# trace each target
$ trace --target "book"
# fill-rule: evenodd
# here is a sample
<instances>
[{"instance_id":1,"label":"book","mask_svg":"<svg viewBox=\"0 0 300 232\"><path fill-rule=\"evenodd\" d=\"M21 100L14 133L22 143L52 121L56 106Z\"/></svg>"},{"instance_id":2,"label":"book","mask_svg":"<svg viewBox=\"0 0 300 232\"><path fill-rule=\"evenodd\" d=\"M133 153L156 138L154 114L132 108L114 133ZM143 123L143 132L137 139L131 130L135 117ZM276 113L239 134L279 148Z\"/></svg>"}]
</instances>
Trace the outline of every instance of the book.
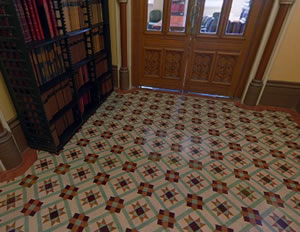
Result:
<instances>
[{"instance_id":1,"label":"book","mask_svg":"<svg viewBox=\"0 0 300 232\"><path fill-rule=\"evenodd\" d=\"M72 31L71 24L71 16L69 7L69 3L68 0L62 0L62 5L63 11L65 18L65 22L66 30L67 32L71 32Z\"/></svg>"},{"instance_id":2,"label":"book","mask_svg":"<svg viewBox=\"0 0 300 232\"><path fill-rule=\"evenodd\" d=\"M38 25L38 29L42 40L46 39L45 38L41 24L37 8L36 0L32 0L34 10L35 18L36 16L36 21Z\"/></svg>"},{"instance_id":3,"label":"book","mask_svg":"<svg viewBox=\"0 0 300 232\"><path fill-rule=\"evenodd\" d=\"M59 118L55 121L55 125L58 137L59 136L61 136L65 130L67 126L64 119L64 114L63 116Z\"/></svg>"},{"instance_id":4,"label":"book","mask_svg":"<svg viewBox=\"0 0 300 232\"><path fill-rule=\"evenodd\" d=\"M15 0L16 9L21 26L24 36L26 44L27 42L31 42L32 40L31 34L27 23L26 18L23 7L21 1L22 0Z\"/></svg>"},{"instance_id":5,"label":"book","mask_svg":"<svg viewBox=\"0 0 300 232\"><path fill-rule=\"evenodd\" d=\"M66 105L65 100L63 93L62 87L59 85L58 84L55 88L55 93L56 91L55 97L56 95L56 100L58 107L59 110L64 109L62 108Z\"/></svg>"},{"instance_id":6,"label":"book","mask_svg":"<svg viewBox=\"0 0 300 232\"><path fill-rule=\"evenodd\" d=\"M37 23L38 19L37 16L36 18L33 2L33 0L28 0L27 2L29 11L33 26L31 29L32 30L34 30L35 35L36 33L37 39L37 40L41 40L42 38L40 31L39 33L38 21Z\"/></svg>"},{"instance_id":7,"label":"book","mask_svg":"<svg viewBox=\"0 0 300 232\"><path fill-rule=\"evenodd\" d=\"M56 130L55 125L52 125L50 128L52 137L53 139L54 144L57 146L59 145L60 141Z\"/></svg>"},{"instance_id":8,"label":"book","mask_svg":"<svg viewBox=\"0 0 300 232\"><path fill-rule=\"evenodd\" d=\"M29 55L33 70L37 85L40 86L41 86L42 83L39 74L38 76L39 72L35 64L34 57L31 51L29 54Z\"/></svg>"},{"instance_id":9,"label":"book","mask_svg":"<svg viewBox=\"0 0 300 232\"><path fill-rule=\"evenodd\" d=\"M48 8L49 12L52 25L52 29L53 29L54 36L58 36L59 34L57 26L56 18L55 17L53 4L52 0L47 0Z\"/></svg>"},{"instance_id":10,"label":"book","mask_svg":"<svg viewBox=\"0 0 300 232\"><path fill-rule=\"evenodd\" d=\"M47 8L45 8L45 4L46 6L48 5L43 3L47 0L37 0L37 7L38 13L42 27L44 35L44 37L48 39L51 38L52 38L52 36L48 22L48 17L46 11Z\"/></svg>"},{"instance_id":11,"label":"book","mask_svg":"<svg viewBox=\"0 0 300 232\"><path fill-rule=\"evenodd\" d=\"M22 4L24 11L27 24L33 40L37 40L37 36L35 32L35 30L32 30L33 26L32 18L31 18L29 9L28 4L29 3L25 0L22 0Z\"/></svg>"},{"instance_id":12,"label":"book","mask_svg":"<svg viewBox=\"0 0 300 232\"><path fill-rule=\"evenodd\" d=\"M65 114L65 120L67 123L68 128L70 126L74 123L74 119L73 112L74 111L70 110Z\"/></svg>"},{"instance_id":13,"label":"book","mask_svg":"<svg viewBox=\"0 0 300 232\"><path fill-rule=\"evenodd\" d=\"M71 37L69 38L70 46L70 51L72 59L72 63L73 65L81 61L85 58L86 58L86 50L84 40L84 36L82 35L76 35L78 36Z\"/></svg>"}]
</instances>

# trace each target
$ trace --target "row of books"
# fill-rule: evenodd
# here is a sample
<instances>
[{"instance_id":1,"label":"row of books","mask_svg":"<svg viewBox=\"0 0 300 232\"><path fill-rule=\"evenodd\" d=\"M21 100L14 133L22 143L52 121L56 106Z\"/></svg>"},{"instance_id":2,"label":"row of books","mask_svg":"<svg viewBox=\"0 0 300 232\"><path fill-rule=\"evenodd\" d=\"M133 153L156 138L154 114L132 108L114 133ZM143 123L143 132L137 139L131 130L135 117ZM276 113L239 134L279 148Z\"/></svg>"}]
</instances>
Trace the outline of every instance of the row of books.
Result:
<instances>
[{"instance_id":1,"label":"row of books","mask_svg":"<svg viewBox=\"0 0 300 232\"><path fill-rule=\"evenodd\" d=\"M109 93L112 89L113 88L112 83L111 75L107 76L100 84L101 96L104 96Z\"/></svg>"},{"instance_id":2,"label":"row of books","mask_svg":"<svg viewBox=\"0 0 300 232\"><path fill-rule=\"evenodd\" d=\"M86 10L84 6L84 0L62 0L63 12L64 12L66 27L66 31L69 32L82 29L88 27L87 20L87 19L84 14Z\"/></svg>"},{"instance_id":3,"label":"row of books","mask_svg":"<svg viewBox=\"0 0 300 232\"><path fill-rule=\"evenodd\" d=\"M56 114L58 112L71 102L73 98L73 93L71 83L69 80L65 80L60 83L54 87L42 94L42 99L44 106L44 108L48 121L52 120L53 118Z\"/></svg>"},{"instance_id":4,"label":"row of books","mask_svg":"<svg viewBox=\"0 0 300 232\"><path fill-rule=\"evenodd\" d=\"M102 23L103 21L102 7L101 0L91 0L90 3L91 20L92 25L99 24L97 23Z\"/></svg>"},{"instance_id":5,"label":"row of books","mask_svg":"<svg viewBox=\"0 0 300 232\"><path fill-rule=\"evenodd\" d=\"M35 77L38 84L38 86L40 86L56 77L61 74L65 72L66 70L64 63L61 46L57 43L52 43L52 44L42 47L33 50L29 53L34 72Z\"/></svg>"},{"instance_id":6,"label":"row of books","mask_svg":"<svg viewBox=\"0 0 300 232\"><path fill-rule=\"evenodd\" d=\"M108 68L107 59L99 58L97 58L96 61L96 76L97 78L101 77L104 73L108 72Z\"/></svg>"},{"instance_id":7,"label":"row of books","mask_svg":"<svg viewBox=\"0 0 300 232\"><path fill-rule=\"evenodd\" d=\"M70 51L72 59L72 65L73 65L79 62L85 58L86 58L86 49L84 40L84 36L82 34L80 35L79 35L72 37L69 38L70 47Z\"/></svg>"},{"instance_id":8,"label":"row of books","mask_svg":"<svg viewBox=\"0 0 300 232\"><path fill-rule=\"evenodd\" d=\"M57 23L55 16L53 1L51 0L15 0L15 3L18 16L23 32L25 38L25 42L35 41L38 40L42 40L55 37L63 34L62 30L58 30Z\"/></svg>"},{"instance_id":9,"label":"row of books","mask_svg":"<svg viewBox=\"0 0 300 232\"><path fill-rule=\"evenodd\" d=\"M99 28L95 27L97 28L94 28L92 32L93 32L93 41L94 51L97 52L98 52L104 49L104 37L101 33Z\"/></svg>"},{"instance_id":10,"label":"row of books","mask_svg":"<svg viewBox=\"0 0 300 232\"><path fill-rule=\"evenodd\" d=\"M84 94L83 95L79 100L79 109L82 115L87 109L89 104L92 102L91 93L89 90L88 92L87 92Z\"/></svg>"},{"instance_id":11,"label":"row of books","mask_svg":"<svg viewBox=\"0 0 300 232\"><path fill-rule=\"evenodd\" d=\"M81 66L75 74L75 78L74 76L75 82L75 87L77 90L81 87L86 83L89 81L88 70L88 69L87 65L82 65L84 66Z\"/></svg>"},{"instance_id":12,"label":"row of books","mask_svg":"<svg viewBox=\"0 0 300 232\"><path fill-rule=\"evenodd\" d=\"M51 126L52 136L54 140L55 145L57 146L60 144L60 140L59 137L63 134L65 130L71 126L74 122L75 121L74 119L73 110L71 109L68 111L61 117Z\"/></svg>"}]
</instances>

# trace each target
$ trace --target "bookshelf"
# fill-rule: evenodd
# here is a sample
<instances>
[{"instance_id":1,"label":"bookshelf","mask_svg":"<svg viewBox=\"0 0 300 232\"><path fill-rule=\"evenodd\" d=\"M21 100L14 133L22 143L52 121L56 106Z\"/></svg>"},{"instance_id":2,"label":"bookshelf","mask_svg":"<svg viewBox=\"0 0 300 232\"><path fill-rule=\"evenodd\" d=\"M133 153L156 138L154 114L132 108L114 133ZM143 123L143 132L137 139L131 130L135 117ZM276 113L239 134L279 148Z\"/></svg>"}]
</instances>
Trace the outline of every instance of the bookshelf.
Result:
<instances>
[{"instance_id":1,"label":"bookshelf","mask_svg":"<svg viewBox=\"0 0 300 232\"><path fill-rule=\"evenodd\" d=\"M35 149L58 153L75 133L106 99L113 90L108 7L108 0L0 0L0 64L2 73L13 101L26 138L30 147Z\"/></svg>"}]
</instances>

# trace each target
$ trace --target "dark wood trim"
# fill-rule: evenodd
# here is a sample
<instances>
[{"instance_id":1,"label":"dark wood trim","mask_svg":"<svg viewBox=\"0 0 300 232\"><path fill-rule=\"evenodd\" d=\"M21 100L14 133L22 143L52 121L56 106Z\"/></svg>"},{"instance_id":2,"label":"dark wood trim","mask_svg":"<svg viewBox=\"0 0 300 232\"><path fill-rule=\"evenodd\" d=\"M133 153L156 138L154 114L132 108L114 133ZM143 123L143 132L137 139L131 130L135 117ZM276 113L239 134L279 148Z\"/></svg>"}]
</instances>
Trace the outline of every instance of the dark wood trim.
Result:
<instances>
[{"instance_id":1,"label":"dark wood trim","mask_svg":"<svg viewBox=\"0 0 300 232\"><path fill-rule=\"evenodd\" d=\"M21 126L20 121L16 118L14 118L10 120L9 119L8 124L9 126L17 144L21 152L23 152L30 147L28 145L22 129Z\"/></svg>"},{"instance_id":2,"label":"dark wood trim","mask_svg":"<svg viewBox=\"0 0 300 232\"><path fill-rule=\"evenodd\" d=\"M255 78L250 84L246 95L245 97L244 104L248 105L249 106L254 106L256 105L261 92L263 86L263 82L259 80L255 80Z\"/></svg>"},{"instance_id":3,"label":"dark wood trim","mask_svg":"<svg viewBox=\"0 0 300 232\"><path fill-rule=\"evenodd\" d=\"M137 48L140 46L138 45L139 41L138 39L139 33L139 26L138 21L139 23L139 17L140 17L138 9L140 9L140 5L141 1L139 0L132 0L131 7L132 16L131 21L132 37L131 35L132 41L131 46L132 54L131 52L132 56L131 58L132 66L131 73L132 87L139 87L138 70L138 52Z\"/></svg>"},{"instance_id":4,"label":"dark wood trim","mask_svg":"<svg viewBox=\"0 0 300 232\"><path fill-rule=\"evenodd\" d=\"M118 66L116 65L112 65L112 74L113 78L114 88L119 88L119 79L118 70Z\"/></svg>"},{"instance_id":5,"label":"dark wood trim","mask_svg":"<svg viewBox=\"0 0 300 232\"><path fill-rule=\"evenodd\" d=\"M291 4L284 4L280 3L280 7L275 20L270 36L267 43L259 66L255 77L256 80L262 80L264 76L267 66L269 62L280 33L284 22L289 11Z\"/></svg>"},{"instance_id":6,"label":"dark wood trim","mask_svg":"<svg viewBox=\"0 0 300 232\"><path fill-rule=\"evenodd\" d=\"M245 67L242 69L244 70L241 74L240 80L234 96L237 98L241 98L242 95L244 91L248 80L249 80L249 76L255 60L262 39L264 34L265 30L267 24L273 8L274 2L273 0L265 0L264 2L264 6L262 7L259 19L257 22L256 33L254 33L253 37L251 40L251 46L248 51L247 58L245 62Z\"/></svg>"},{"instance_id":7,"label":"dark wood trim","mask_svg":"<svg viewBox=\"0 0 300 232\"><path fill-rule=\"evenodd\" d=\"M124 68L128 68L127 47L127 0L126 2L120 1L120 21L121 39L121 67Z\"/></svg>"},{"instance_id":8,"label":"dark wood trim","mask_svg":"<svg viewBox=\"0 0 300 232\"><path fill-rule=\"evenodd\" d=\"M265 88L263 93L259 104L262 105L266 105L280 107L288 108L296 110L300 113L300 83L291 82L275 81L268 81Z\"/></svg>"}]
</instances>

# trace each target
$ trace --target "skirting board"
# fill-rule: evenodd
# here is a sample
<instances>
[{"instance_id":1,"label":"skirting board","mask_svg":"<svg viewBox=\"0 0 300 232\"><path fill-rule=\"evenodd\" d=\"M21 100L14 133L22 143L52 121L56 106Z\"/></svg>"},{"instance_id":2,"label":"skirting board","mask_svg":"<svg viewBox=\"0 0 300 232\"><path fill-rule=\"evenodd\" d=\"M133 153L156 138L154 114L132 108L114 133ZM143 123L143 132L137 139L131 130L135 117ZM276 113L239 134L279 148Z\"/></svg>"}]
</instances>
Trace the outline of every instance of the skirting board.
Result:
<instances>
[{"instance_id":1,"label":"skirting board","mask_svg":"<svg viewBox=\"0 0 300 232\"><path fill-rule=\"evenodd\" d=\"M10 120L9 119L8 124L9 126L17 144L21 152L24 152L28 147L27 142L22 130L21 125L18 119L16 118L14 118Z\"/></svg>"},{"instance_id":2,"label":"skirting board","mask_svg":"<svg viewBox=\"0 0 300 232\"><path fill-rule=\"evenodd\" d=\"M264 105L282 107L293 109L300 113L300 83L291 82L275 81L267 81L266 85L259 104Z\"/></svg>"},{"instance_id":3,"label":"skirting board","mask_svg":"<svg viewBox=\"0 0 300 232\"><path fill-rule=\"evenodd\" d=\"M112 73L114 86L115 88L119 88L119 84L118 71L118 66L114 65L112 65Z\"/></svg>"}]
</instances>

